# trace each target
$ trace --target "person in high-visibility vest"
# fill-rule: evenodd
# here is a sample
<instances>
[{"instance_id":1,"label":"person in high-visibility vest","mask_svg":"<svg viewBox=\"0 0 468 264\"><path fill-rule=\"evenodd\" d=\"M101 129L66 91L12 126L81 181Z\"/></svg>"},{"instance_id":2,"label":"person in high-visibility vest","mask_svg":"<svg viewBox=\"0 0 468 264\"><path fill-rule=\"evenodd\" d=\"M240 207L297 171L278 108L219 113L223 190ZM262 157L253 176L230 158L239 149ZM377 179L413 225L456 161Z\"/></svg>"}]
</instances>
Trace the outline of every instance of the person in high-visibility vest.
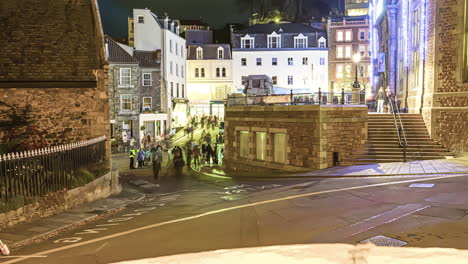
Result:
<instances>
[{"instance_id":1,"label":"person in high-visibility vest","mask_svg":"<svg viewBox=\"0 0 468 264\"><path fill-rule=\"evenodd\" d=\"M136 152L134 148L133 147L130 151L130 156L129 154L130 160L130 169L135 169L134 164L134 159L136 155Z\"/></svg>"}]
</instances>

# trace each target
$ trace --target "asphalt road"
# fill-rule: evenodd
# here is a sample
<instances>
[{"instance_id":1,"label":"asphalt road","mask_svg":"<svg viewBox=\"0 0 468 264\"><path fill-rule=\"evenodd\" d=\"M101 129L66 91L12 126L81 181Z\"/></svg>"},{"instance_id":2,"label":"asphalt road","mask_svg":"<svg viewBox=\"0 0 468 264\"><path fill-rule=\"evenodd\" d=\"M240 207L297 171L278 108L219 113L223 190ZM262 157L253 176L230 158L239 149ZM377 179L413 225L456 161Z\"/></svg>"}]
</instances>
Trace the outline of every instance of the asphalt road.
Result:
<instances>
[{"instance_id":1,"label":"asphalt road","mask_svg":"<svg viewBox=\"0 0 468 264\"><path fill-rule=\"evenodd\" d=\"M405 177L312 179L299 181L287 180L234 182L216 179L201 182L189 176L171 183L171 191L163 194L147 194L145 199L118 213L50 240L15 251L13 258L0 258L1 263L107 263L192 252L209 251L220 249L258 246L313 243L331 243L335 242L356 243L374 236L383 235L403 241L412 247L443 247L468 249L468 177L460 175L447 175L438 177L422 178ZM414 188L409 186L415 183L435 184L434 186L426 185Z\"/></svg>"}]
</instances>

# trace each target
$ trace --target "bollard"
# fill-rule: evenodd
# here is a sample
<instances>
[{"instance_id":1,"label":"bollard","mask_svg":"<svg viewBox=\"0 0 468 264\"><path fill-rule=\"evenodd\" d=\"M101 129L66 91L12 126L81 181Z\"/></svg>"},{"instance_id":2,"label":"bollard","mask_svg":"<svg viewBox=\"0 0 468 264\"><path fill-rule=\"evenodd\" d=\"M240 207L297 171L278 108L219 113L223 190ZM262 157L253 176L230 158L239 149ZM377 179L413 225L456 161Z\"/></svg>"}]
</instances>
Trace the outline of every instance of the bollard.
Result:
<instances>
[{"instance_id":1,"label":"bollard","mask_svg":"<svg viewBox=\"0 0 468 264\"><path fill-rule=\"evenodd\" d=\"M319 98L319 105L323 104L322 103L322 94L320 86L319 88L318 96Z\"/></svg>"},{"instance_id":2,"label":"bollard","mask_svg":"<svg viewBox=\"0 0 468 264\"><path fill-rule=\"evenodd\" d=\"M343 106L345 103L345 95L344 88L342 88L342 92L341 103Z\"/></svg>"}]
</instances>

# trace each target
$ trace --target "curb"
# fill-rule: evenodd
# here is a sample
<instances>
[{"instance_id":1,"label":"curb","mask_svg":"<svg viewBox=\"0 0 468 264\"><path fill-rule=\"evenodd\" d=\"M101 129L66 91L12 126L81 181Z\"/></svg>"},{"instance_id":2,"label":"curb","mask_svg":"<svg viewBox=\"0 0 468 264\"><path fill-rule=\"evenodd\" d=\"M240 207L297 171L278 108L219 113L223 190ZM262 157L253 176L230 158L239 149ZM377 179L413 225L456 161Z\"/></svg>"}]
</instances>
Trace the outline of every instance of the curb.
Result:
<instances>
[{"instance_id":1,"label":"curb","mask_svg":"<svg viewBox=\"0 0 468 264\"><path fill-rule=\"evenodd\" d=\"M111 215L123 210L129 205L140 201L146 197L144 193L143 195L136 199L123 204L118 207L108 210L102 213L96 214L69 224L62 226L48 232L31 237L24 240L13 243L9 246L11 250L12 249L19 249L22 247L43 241L59 235L61 232L68 231L75 229L83 225L90 223L99 219L103 217Z\"/></svg>"}]
</instances>

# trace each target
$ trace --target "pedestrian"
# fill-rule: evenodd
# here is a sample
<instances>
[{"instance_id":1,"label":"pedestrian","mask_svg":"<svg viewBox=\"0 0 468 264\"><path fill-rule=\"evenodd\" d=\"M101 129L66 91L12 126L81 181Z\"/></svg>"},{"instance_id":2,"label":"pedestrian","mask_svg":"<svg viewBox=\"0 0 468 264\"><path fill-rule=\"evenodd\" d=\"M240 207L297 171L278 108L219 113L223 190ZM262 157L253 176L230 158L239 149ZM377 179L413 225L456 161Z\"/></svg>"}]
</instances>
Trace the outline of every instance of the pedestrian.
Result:
<instances>
[{"instance_id":1,"label":"pedestrian","mask_svg":"<svg viewBox=\"0 0 468 264\"><path fill-rule=\"evenodd\" d=\"M186 157L187 167L189 167L190 169L191 163L193 152L191 144L191 142L189 142L186 147Z\"/></svg>"},{"instance_id":2,"label":"pedestrian","mask_svg":"<svg viewBox=\"0 0 468 264\"><path fill-rule=\"evenodd\" d=\"M130 169L135 169L135 161L134 159L136 155L136 152L134 148L133 150L133 146L130 151L130 156L129 154L130 162Z\"/></svg>"},{"instance_id":3,"label":"pedestrian","mask_svg":"<svg viewBox=\"0 0 468 264\"><path fill-rule=\"evenodd\" d=\"M145 156L145 152L140 148L137 153L138 167L143 168L144 164Z\"/></svg>"},{"instance_id":4,"label":"pedestrian","mask_svg":"<svg viewBox=\"0 0 468 264\"><path fill-rule=\"evenodd\" d=\"M214 164L217 165L218 163L218 152L217 154L218 149L218 145L216 143L213 151L212 154L212 159Z\"/></svg>"},{"instance_id":5,"label":"pedestrian","mask_svg":"<svg viewBox=\"0 0 468 264\"><path fill-rule=\"evenodd\" d=\"M200 164L199 158L200 154L200 150L199 145L195 145L193 151L193 158L194 166L197 168L199 168Z\"/></svg>"},{"instance_id":6,"label":"pedestrian","mask_svg":"<svg viewBox=\"0 0 468 264\"><path fill-rule=\"evenodd\" d=\"M158 180L159 178L159 174L161 167L162 161L163 163L162 150L161 152L162 147L161 146L157 146L157 147L152 149L151 152L151 157L153 170L153 174L154 180Z\"/></svg>"},{"instance_id":7,"label":"pedestrian","mask_svg":"<svg viewBox=\"0 0 468 264\"><path fill-rule=\"evenodd\" d=\"M380 87L380 88L377 94L377 103L378 101L377 109L377 113L382 113L384 112L385 94L383 87Z\"/></svg>"},{"instance_id":8,"label":"pedestrian","mask_svg":"<svg viewBox=\"0 0 468 264\"><path fill-rule=\"evenodd\" d=\"M221 148L218 154L218 164L221 165L222 165L223 156L224 148Z\"/></svg>"},{"instance_id":9,"label":"pedestrian","mask_svg":"<svg viewBox=\"0 0 468 264\"><path fill-rule=\"evenodd\" d=\"M184 164L184 162L181 148L179 146L175 146L172 152L173 156L173 163L176 177L178 177L182 176L182 171Z\"/></svg>"},{"instance_id":10,"label":"pedestrian","mask_svg":"<svg viewBox=\"0 0 468 264\"><path fill-rule=\"evenodd\" d=\"M211 144L208 144L205 151L206 153L205 160L206 158L206 163L209 165L211 165L211 158L213 154L212 155L213 151L213 148L212 150Z\"/></svg>"},{"instance_id":11,"label":"pedestrian","mask_svg":"<svg viewBox=\"0 0 468 264\"><path fill-rule=\"evenodd\" d=\"M203 143L201 149L202 156L204 159L206 152L206 145L207 144Z\"/></svg>"}]
</instances>

